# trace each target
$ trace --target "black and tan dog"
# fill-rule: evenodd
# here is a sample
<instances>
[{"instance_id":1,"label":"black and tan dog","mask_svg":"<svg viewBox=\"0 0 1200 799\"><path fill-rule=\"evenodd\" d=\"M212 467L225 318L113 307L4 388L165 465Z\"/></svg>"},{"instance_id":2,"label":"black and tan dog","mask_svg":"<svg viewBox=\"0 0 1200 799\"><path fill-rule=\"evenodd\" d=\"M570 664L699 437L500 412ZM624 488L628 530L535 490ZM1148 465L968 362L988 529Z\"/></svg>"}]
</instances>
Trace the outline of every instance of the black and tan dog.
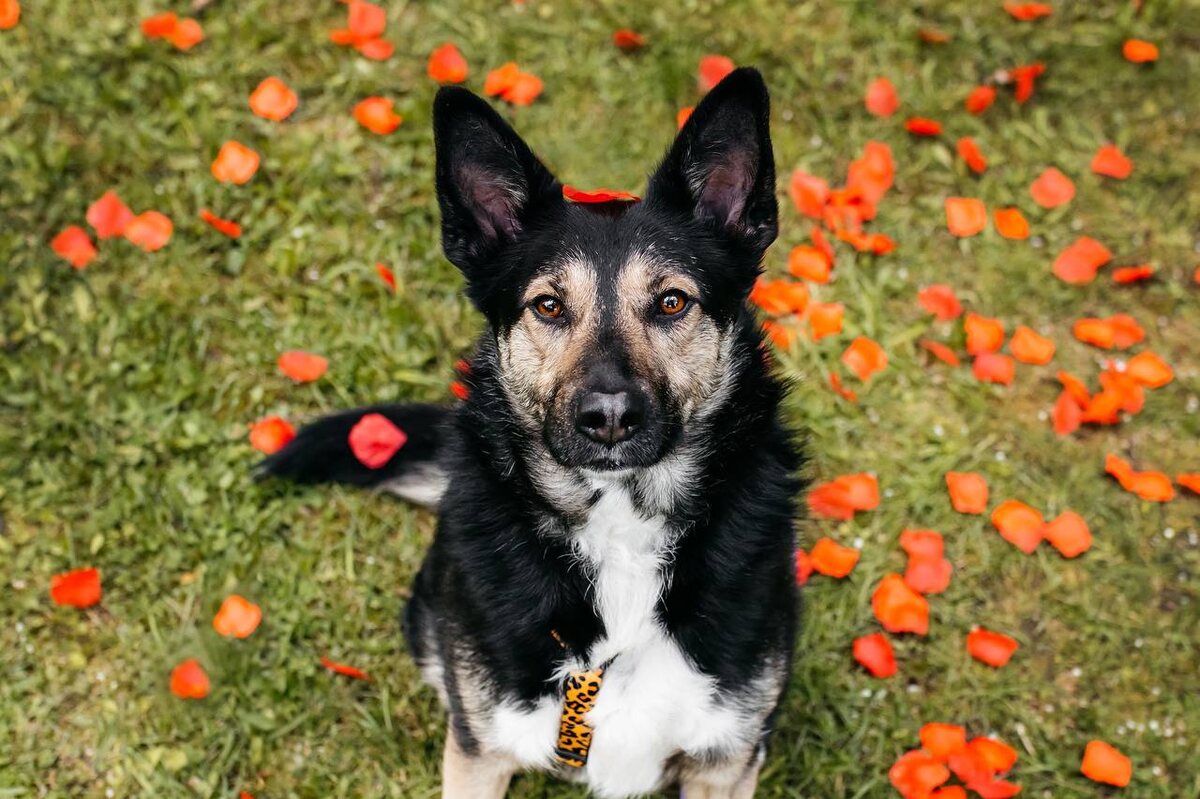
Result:
<instances>
[{"instance_id":1,"label":"black and tan dog","mask_svg":"<svg viewBox=\"0 0 1200 799\"><path fill-rule=\"evenodd\" d=\"M463 89L443 88L435 102L437 181L446 256L465 273L470 298L488 321L470 366L468 399L454 410L418 405L366 408L318 420L263 465L263 472L307 482L332 481L385 486L414 501L438 504L438 530L406 611L405 630L413 655L448 710L443 796L459 799L501 798L515 771L542 768L585 783L600 797L631 797L678 783L687 799L752 797L767 736L787 681L796 627L792 519L799 455L778 414L783 388L771 375L748 294L778 227L767 91L758 72L741 68L703 99L652 177L643 203L574 204L564 200L560 184L488 104ZM381 412L411 436L387 466L373 471L356 462L347 445L348 430L367 412Z\"/></svg>"}]
</instances>

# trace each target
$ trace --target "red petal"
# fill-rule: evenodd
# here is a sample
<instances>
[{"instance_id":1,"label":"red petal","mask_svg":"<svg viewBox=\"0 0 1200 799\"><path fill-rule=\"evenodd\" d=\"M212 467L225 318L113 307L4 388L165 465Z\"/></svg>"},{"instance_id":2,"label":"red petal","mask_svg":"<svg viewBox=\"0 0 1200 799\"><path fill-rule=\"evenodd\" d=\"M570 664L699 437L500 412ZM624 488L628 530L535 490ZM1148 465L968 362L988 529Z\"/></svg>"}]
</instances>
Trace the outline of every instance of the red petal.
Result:
<instances>
[{"instance_id":1,"label":"red petal","mask_svg":"<svg viewBox=\"0 0 1200 799\"><path fill-rule=\"evenodd\" d=\"M356 459L370 469L382 468L390 461L397 451L403 447L408 438L406 433L380 413L370 413L365 415L354 425L349 434L348 443Z\"/></svg>"}]
</instances>

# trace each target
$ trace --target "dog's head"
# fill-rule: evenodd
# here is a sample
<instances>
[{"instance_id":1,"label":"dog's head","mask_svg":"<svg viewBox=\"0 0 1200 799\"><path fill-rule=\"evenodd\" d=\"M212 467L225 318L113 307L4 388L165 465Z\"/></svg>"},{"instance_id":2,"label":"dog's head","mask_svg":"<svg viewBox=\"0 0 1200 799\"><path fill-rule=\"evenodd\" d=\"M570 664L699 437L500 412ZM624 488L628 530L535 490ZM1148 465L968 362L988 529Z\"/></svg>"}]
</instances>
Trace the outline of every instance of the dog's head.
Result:
<instances>
[{"instance_id":1,"label":"dog's head","mask_svg":"<svg viewBox=\"0 0 1200 799\"><path fill-rule=\"evenodd\" d=\"M489 321L497 355L496 372L508 400L529 434L539 436L555 459L564 466L604 471L650 466L663 458L687 432L689 424L718 402L730 378L735 342L750 322L745 300L758 273L760 259L777 234L777 219L767 91L759 73L749 68L733 72L699 104L650 181L643 203L575 204L564 200L561 185L487 103L462 89L443 88L435 103L437 178L445 254L467 277L469 296Z\"/></svg>"}]
</instances>

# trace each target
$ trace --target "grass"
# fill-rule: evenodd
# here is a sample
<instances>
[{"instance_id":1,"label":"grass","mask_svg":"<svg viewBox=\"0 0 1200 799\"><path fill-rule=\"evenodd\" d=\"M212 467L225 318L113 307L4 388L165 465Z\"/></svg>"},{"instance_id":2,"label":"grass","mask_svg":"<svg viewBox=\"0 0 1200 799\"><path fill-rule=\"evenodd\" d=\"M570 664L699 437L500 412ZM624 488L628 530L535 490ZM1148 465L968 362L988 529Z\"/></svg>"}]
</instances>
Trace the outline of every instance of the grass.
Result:
<instances>
[{"instance_id":1,"label":"grass","mask_svg":"<svg viewBox=\"0 0 1200 799\"><path fill-rule=\"evenodd\" d=\"M235 797L435 797L443 727L432 692L420 686L397 629L397 615L433 526L431 516L377 495L251 483L247 423L271 412L299 420L333 409L396 398L447 401L453 361L468 350L480 323L460 295L461 279L439 254L424 56L445 39L464 49L477 90L487 69L513 58L545 79L547 92L533 107L505 112L567 183L637 190L673 134L676 109L695 102L694 65L708 51L761 67L773 89L776 154L783 175L798 166L838 181L867 138L886 140L896 152L899 176L873 227L898 239L900 250L873 262L839 250L836 280L820 294L847 305L846 333L779 357L797 383L787 414L809 433L816 477L872 469L885 489L881 508L845 524L799 521L802 546L825 534L863 544L862 561L847 581L811 580L795 678L759 796L852 799L893 796L885 772L926 721L955 721L1015 744L1024 796L1063 799L1114 795L1077 774L1084 742L1103 737L1134 758L1134 782L1124 795L1151 799L1200 795L1198 500L1143 504L1102 477L1104 452L1125 452L1143 469L1200 470L1196 245L1200 55L1183 0L1148 3L1139 17L1128 2L1058 3L1051 19L1017 24L994 2L893 3L688 0L679 4L387 2L396 57L379 65L326 41L344 12L330 4L216 0L200 14L209 39L186 55L137 33L140 18L185 4L121 0L29 1L21 25L0 35L0 583L0 797ZM1055 368L1091 375L1102 356L1069 336L1077 316L1132 312L1178 376L1126 424L1056 439L1043 416L1056 395ZM881 575L903 568L896 539L904 525L941 529L957 572L949 591L934 599L931 635L898 641L901 675L875 681L851 664L850 640L874 629L869 594ZM999 389L925 361L915 340L962 336L952 325L930 325L913 300L920 285L950 281L971 308L1049 333L1060 348L1052 366L1020 366L1015 384ZM1071 506L1089 519L1097 542L1081 559L1066 562L1046 547L1026 558L998 537L984 518L953 514L940 481L948 468L985 472L996 500L1016 496L1052 514ZM86 272L69 269L46 244L110 187L136 210L159 209L176 221L174 240L156 255L110 240ZM1053 254L1083 231L1103 239L1121 264L1153 261L1160 276L1146 287L1066 286L1048 276ZM1021 206L1035 227L1032 242L950 238L940 206L950 194ZM882 342L892 361L851 406L829 392L824 379L847 342L860 332ZM1049 65L1033 102L1017 107L1008 92L980 119L960 109L967 90L1002 67L1039 60ZM104 571L104 604L84 613L52 606L45 593L50 574L89 563ZM265 624L246 642L220 640L209 623L222 597L236 590L264 606ZM264 153L261 172L244 188L216 184L207 166L224 140L235 137ZM245 105L251 88L276 73L300 93L300 110L282 125L255 118ZM969 660L961 641L974 623L1016 635L1023 649L999 671ZM406 123L391 137L360 130L348 112L357 99L376 93L394 97ZM1051 163L1075 178L1079 196L1066 208L1042 212L1027 197L1028 182ZM168 671L183 657L198 656L214 678L209 699L185 704L166 691ZM297 387L275 372L274 357L292 347L330 356L328 377ZM880 121L862 111L863 87L878 74L891 76L904 102L900 117ZM1092 152L1111 139L1138 164L1132 179L1118 184L1086 171ZM789 205L766 267L777 274L809 228ZM952 155L957 135L974 135L993 164L983 178L970 177ZM937 142L910 140L899 124L908 113L942 118L949 134ZM514 797L580 797L580 790L532 775L515 783ZM229 243L196 220L202 205L245 223L247 235ZM1118 55L1128 35L1158 42L1162 61L1139 68ZM331 676L316 662L321 654L353 663L377 677L369 685ZM622 25L647 33L651 47L626 57L608 39ZM401 288L393 297L373 274L376 260L395 267ZM917 42L922 26L955 34L936 49Z\"/></svg>"}]
</instances>

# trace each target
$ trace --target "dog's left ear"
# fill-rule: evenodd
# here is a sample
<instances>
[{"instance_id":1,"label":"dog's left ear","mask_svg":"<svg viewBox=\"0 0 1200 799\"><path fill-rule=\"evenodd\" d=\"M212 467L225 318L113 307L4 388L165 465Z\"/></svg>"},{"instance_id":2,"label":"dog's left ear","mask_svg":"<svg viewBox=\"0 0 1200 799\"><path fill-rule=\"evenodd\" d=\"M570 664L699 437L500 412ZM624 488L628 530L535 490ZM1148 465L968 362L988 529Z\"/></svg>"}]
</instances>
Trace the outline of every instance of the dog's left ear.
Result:
<instances>
[{"instance_id":1,"label":"dog's left ear","mask_svg":"<svg viewBox=\"0 0 1200 799\"><path fill-rule=\"evenodd\" d=\"M748 248L759 258L777 236L777 206L775 196L775 169L769 131L769 96L760 72L751 68L740 68L731 73L703 99L681 130L661 166L650 180L646 202L675 210L712 226L718 234Z\"/></svg>"}]
</instances>

